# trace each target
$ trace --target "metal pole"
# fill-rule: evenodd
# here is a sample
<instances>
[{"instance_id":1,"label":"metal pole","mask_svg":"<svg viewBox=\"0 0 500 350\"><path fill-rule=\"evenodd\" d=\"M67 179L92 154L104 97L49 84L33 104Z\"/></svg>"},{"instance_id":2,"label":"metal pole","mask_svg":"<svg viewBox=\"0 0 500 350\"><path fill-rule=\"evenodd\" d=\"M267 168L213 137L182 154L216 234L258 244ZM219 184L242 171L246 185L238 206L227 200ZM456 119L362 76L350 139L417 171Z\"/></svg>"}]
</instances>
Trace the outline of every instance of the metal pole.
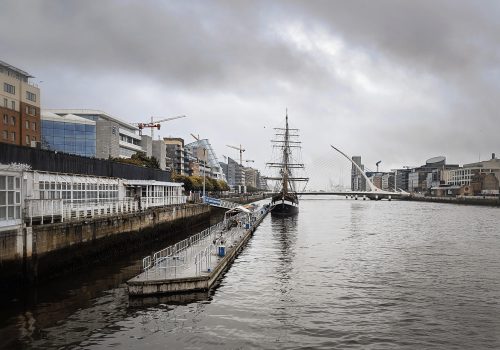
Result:
<instances>
[{"instance_id":1,"label":"metal pole","mask_svg":"<svg viewBox=\"0 0 500 350\"><path fill-rule=\"evenodd\" d=\"M204 160L203 177L203 198L205 198L205 189L206 167L206 150L207 149L203 148L204 154Z\"/></svg>"}]
</instances>

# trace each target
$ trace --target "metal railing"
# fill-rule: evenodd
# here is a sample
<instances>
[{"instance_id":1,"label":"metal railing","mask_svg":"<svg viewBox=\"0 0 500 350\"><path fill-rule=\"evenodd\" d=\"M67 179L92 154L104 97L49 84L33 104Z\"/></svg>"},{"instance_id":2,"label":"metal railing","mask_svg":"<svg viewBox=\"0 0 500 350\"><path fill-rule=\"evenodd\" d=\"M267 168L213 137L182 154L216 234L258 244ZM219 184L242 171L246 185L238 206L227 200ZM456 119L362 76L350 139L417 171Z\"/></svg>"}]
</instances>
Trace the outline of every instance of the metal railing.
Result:
<instances>
[{"instance_id":1,"label":"metal railing","mask_svg":"<svg viewBox=\"0 0 500 350\"><path fill-rule=\"evenodd\" d=\"M196 246L202 241L208 237L214 235L218 232L220 232L225 222L220 222L206 229L175 244L167 247L161 250L154 253L152 257L152 264L146 268L142 269L146 271L156 265L158 265L165 259L173 256L178 255L189 248Z\"/></svg>"},{"instance_id":2,"label":"metal railing","mask_svg":"<svg viewBox=\"0 0 500 350\"><path fill-rule=\"evenodd\" d=\"M253 226L266 212L264 208L255 212L250 215L246 213L240 213L227 220L218 223L173 245L166 247L143 259L142 268L147 278L166 278L170 270L169 278L176 278L177 272L182 269L193 268L194 262L194 272L196 276L209 272L212 267L212 256L217 255L216 248L221 245L225 246L227 251L233 249L241 240L245 232ZM228 226L236 224L233 228Z\"/></svg>"},{"instance_id":3,"label":"metal railing","mask_svg":"<svg viewBox=\"0 0 500 350\"><path fill-rule=\"evenodd\" d=\"M239 204L232 202L223 200L216 198L209 197L205 196L204 198L203 196L203 203L209 204L209 205L221 207L229 209L231 209L235 208L239 206Z\"/></svg>"},{"instance_id":4,"label":"metal railing","mask_svg":"<svg viewBox=\"0 0 500 350\"><path fill-rule=\"evenodd\" d=\"M63 222L68 220L83 219L122 213L130 213L139 212L148 208L184 204L186 203L186 196L172 196L161 198L146 198L139 200L130 199L118 200L74 200L52 199L26 199L24 215L25 221L32 224L34 220L38 220L42 223L46 221L53 223L57 221Z\"/></svg>"}]
</instances>

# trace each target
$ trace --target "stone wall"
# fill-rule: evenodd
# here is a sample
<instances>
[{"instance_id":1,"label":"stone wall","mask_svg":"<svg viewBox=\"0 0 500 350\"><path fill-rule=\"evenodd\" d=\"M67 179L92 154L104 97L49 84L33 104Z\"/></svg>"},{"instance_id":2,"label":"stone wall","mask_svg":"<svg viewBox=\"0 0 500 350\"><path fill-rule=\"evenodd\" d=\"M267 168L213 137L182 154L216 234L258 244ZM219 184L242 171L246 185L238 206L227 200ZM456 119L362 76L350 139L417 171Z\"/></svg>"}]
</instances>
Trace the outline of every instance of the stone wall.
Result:
<instances>
[{"instance_id":1,"label":"stone wall","mask_svg":"<svg viewBox=\"0 0 500 350\"><path fill-rule=\"evenodd\" d=\"M17 284L21 281L33 283L80 268L111 257L131 251L153 240L167 236L181 235L190 227L204 223L208 224L210 219L210 207L200 204L192 204L149 209L139 213L117 215L72 222L67 222L29 227L24 229L21 237L14 234L0 237L0 245L2 252L0 263L0 277L6 285L10 283ZM20 239L23 242L23 249L19 248Z\"/></svg>"}]
</instances>

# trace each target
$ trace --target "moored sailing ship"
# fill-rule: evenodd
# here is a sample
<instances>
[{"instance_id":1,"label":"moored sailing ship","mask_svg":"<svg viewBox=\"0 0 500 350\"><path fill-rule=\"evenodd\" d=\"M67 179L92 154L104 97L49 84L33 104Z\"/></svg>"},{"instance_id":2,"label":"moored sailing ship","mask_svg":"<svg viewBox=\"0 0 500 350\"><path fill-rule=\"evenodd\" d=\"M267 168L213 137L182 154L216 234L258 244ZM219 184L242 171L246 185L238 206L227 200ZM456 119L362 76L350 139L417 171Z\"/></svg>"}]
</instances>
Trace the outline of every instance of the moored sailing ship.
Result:
<instances>
[{"instance_id":1,"label":"moored sailing ship","mask_svg":"<svg viewBox=\"0 0 500 350\"><path fill-rule=\"evenodd\" d=\"M288 115L286 112L286 120L284 128L275 128L277 139L271 141L274 148L278 150L278 161L266 163L268 167L278 169L278 176L269 177L265 179L278 181L275 190L276 194L272 197L271 206L271 214L285 216L297 214L299 210L299 198L297 192L296 182L307 182L309 178L294 176L294 172L305 168L299 156L300 152L300 142L297 138L299 137L298 133L299 129L293 129L289 128L288 119Z\"/></svg>"}]
</instances>

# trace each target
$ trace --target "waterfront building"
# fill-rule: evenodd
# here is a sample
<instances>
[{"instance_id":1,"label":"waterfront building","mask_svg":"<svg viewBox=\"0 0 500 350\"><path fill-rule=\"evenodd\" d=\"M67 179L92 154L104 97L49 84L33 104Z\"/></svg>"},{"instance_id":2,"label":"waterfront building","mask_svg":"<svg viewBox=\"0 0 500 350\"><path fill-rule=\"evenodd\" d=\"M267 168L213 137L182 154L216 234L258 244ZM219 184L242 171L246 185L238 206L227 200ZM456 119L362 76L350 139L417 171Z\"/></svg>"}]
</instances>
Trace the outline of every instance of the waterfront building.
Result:
<instances>
[{"instance_id":1,"label":"waterfront building","mask_svg":"<svg viewBox=\"0 0 500 350\"><path fill-rule=\"evenodd\" d=\"M90 157L96 157L96 125L95 121L69 114L61 116L47 111L42 111L41 122L41 146L45 149L73 154Z\"/></svg>"},{"instance_id":2,"label":"waterfront building","mask_svg":"<svg viewBox=\"0 0 500 350\"><path fill-rule=\"evenodd\" d=\"M366 191L366 181L364 177L357 167L353 164L351 170L351 190L354 191ZM354 163L356 163L364 172L364 166L361 162L361 156L353 156L352 159Z\"/></svg>"},{"instance_id":3,"label":"waterfront building","mask_svg":"<svg viewBox=\"0 0 500 350\"><path fill-rule=\"evenodd\" d=\"M138 211L153 207L183 204L187 201L183 193L182 183L139 179L134 180L86 175L45 172L33 170L26 166L0 164L0 231L18 229L23 222L28 225L57 222Z\"/></svg>"},{"instance_id":4,"label":"waterfront building","mask_svg":"<svg viewBox=\"0 0 500 350\"><path fill-rule=\"evenodd\" d=\"M32 75L20 69L1 61L0 63L0 142L29 146L33 145L40 141L40 89L34 84L30 82Z\"/></svg>"},{"instance_id":5,"label":"waterfront building","mask_svg":"<svg viewBox=\"0 0 500 350\"><path fill-rule=\"evenodd\" d=\"M492 158L490 160L477 162L474 163L464 164L462 168L450 170L448 176L447 185L456 185L460 186L471 185L471 180L474 175L492 173L498 179L500 179L500 159L496 158L495 154L492 154Z\"/></svg>"},{"instance_id":6,"label":"waterfront building","mask_svg":"<svg viewBox=\"0 0 500 350\"><path fill-rule=\"evenodd\" d=\"M220 163L226 177L229 187L233 190L240 192L246 192L245 179L246 181L245 172L245 168L236 161L229 157L227 159L227 164L223 163Z\"/></svg>"},{"instance_id":7,"label":"waterfront building","mask_svg":"<svg viewBox=\"0 0 500 350\"><path fill-rule=\"evenodd\" d=\"M387 191L394 191L394 174L392 173L384 173L382 174L381 183L381 189Z\"/></svg>"},{"instance_id":8,"label":"waterfront building","mask_svg":"<svg viewBox=\"0 0 500 350\"><path fill-rule=\"evenodd\" d=\"M210 169L210 176L216 179L226 180L225 179L224 173L221 167L217 156L208 139L201 139L194 142L185 145L185 148L191 150L193 156L198 160L203 160L207 165Z\"/></svg>"},{"instance_id":9,"label":"waterfront building","mask_svg":"<svg viewBox=\"0 0 500 350\"><path fill-rule=\"evenodd\" d=\"M393 171L395 174L395 186L396 190L399 190L408 191L408 180L409 174L412 171L408 168L404 168L402 169L394 169Z\"/></svg>"},{"instance_id":10,"label":"waterfront building","mask_svg":"<svg viewBox=\"0 0 500 350\"><path fill-rule=\"evenodd\" d=\"M244 168L245 172L245 184L246 186L250 186L254 188L259 188L259 183L258 178L259 180L260 175L258 170L250 167L246 167Z\"/></svg>"},{"instance_id":11,"label":"waterfront building","mask_svg":"<svg viewBox=\"0 0 500 350\"><path fill-rule=\"evenodd\" d=\"M184 139L178 138L169 137L162 140L166 146L166 151L167 157L171 159L171 163L172 167L171 170L177 174L182 175L189 175L190 171L189 168L189 164L185 165L185 158Z\"/></svg>"},{"instance_id":12,"label":"waterfront building","mask_svg":"<svg viewBox=\"0 0 500 350\"><path fill-rule=\"evenodd\" d=\"M159 161L160 169L166 170L166 152L163 141L158 140L153 141L150 136L144 135L140 135L138 127L113 116L100 110L84 109L46 109L45 112L61 116L71 115L86 119L95 122L96 134L95 157L103 159L114 158L129 158L137 152L141 152L150 157L154 157Z\"/></svg>"}]
</instances>

